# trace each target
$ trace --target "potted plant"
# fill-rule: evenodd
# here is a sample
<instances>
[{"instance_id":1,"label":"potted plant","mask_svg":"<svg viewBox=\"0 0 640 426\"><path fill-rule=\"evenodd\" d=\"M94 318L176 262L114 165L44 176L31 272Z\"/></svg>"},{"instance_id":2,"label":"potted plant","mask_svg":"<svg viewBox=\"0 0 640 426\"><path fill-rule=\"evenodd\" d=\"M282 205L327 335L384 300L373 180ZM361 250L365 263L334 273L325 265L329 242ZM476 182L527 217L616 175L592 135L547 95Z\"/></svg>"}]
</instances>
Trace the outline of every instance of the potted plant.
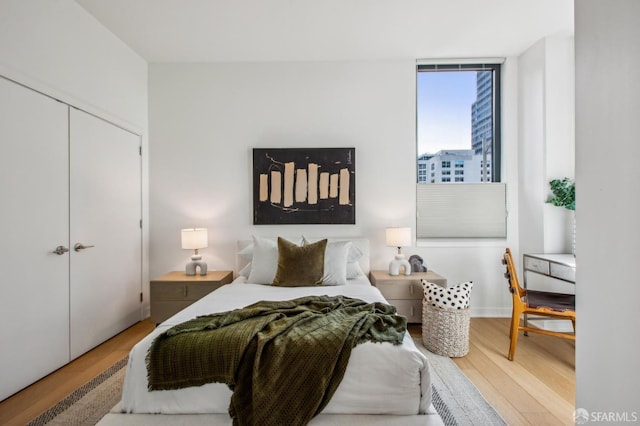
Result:
<instances>
[{"instance_id":1,"label":"potted plant","mask_svg":"<svg viewBox=\"0 0 640 426\"><path fill-rule=\"evenodd\" d=\"M554 179L549 182L553 194L546 202L556 206L564 207L573 211L575 210L575 183L567 177L560 179Z\"/></svg>"},{"instance_id":2,"label":"potted plant","mask_svg":"<svg viewBox=\"0 0 640 426\"><path fill-rule=\"evenodd\" d=\"M551 190L553 194L545 201L555 206L563 207L573 212L572 213L572 252L575 256L575 236L576 232L575 215L575 182L567 177L562 178L564 179L554 179L549 182Z\"/></svg>"}]
</instances>

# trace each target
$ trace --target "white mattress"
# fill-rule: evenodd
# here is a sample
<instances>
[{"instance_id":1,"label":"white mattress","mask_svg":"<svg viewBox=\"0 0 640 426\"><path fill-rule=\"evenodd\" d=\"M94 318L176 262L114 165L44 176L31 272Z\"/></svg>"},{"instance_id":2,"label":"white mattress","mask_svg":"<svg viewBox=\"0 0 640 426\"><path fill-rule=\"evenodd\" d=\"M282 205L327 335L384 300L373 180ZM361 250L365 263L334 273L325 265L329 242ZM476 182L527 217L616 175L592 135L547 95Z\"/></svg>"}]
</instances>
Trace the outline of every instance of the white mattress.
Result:
<instances>
[{"instance_id":1,"label":"white mattress","mask_svg":"<svg viewBox=\"0 0 640 426\"><path fill-rule=\"evenodd\" d=\"M226 311L243 307L261 300L286 300L311 295L343 295L371 302L386 302L379 290L371 285L365 277L349 281L346 286L294 287L278 287L246 283L246 278L241 276L232 283L222 287L167 320L134 347L131 351L124 384L122 405L123 411L131 413L160 413L167 414L190 413L228 413L231 392L225 384L215 383L185 389L148 392L147 387L147 373L145 359L149 346L155 337L172 326L201 315ZM328 414L386 414L409 415L426 413L431 401L431 384L427 359L416 347L410 335L406 333L403 344L396 346L389 343L362 343L353 349L343 380L323 413Z\"/></svg>"}]
</instances>

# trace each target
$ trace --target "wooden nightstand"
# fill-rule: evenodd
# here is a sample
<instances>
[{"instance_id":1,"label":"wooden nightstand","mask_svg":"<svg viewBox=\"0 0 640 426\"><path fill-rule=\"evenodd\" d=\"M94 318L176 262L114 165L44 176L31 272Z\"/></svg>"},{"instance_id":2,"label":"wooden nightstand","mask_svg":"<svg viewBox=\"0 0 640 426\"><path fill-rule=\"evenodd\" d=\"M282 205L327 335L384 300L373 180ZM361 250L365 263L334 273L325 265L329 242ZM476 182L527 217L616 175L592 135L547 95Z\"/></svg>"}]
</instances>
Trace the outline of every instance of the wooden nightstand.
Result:
<instances>
[{"instance_id":1,"label":"wooden nightstand","mask_svg":"<svg viewBox=\"0 0 640 426\"><path fill-rule=\"evenodd\" d=\"M402 274L395 276L389 275L388 271L375 270L370 271L370 280L372 284L378 288L391 305L396 306L398 314L407 317L408 323L421 323L422 319L422 309L423 289L421 283L421 279L425 279L430 282L445 287L447 286L447 279L432 271L416 273L415 272L408 276Z\"/></svg>"},{"instance_id":2,"label":"wooden nightstand","mask_svg":"<svg viewBox=\"0 0 640 426\"><path fill-rule=\"evenodd\" d=\"M181 310L213 291L226 284L230 283L233 278L233 271L219 271L210 271L205 275L187 276L184 271L172 271L150 282L150 299L151 319L157 324L162 322Z\"/></svg>"}]
</instances>

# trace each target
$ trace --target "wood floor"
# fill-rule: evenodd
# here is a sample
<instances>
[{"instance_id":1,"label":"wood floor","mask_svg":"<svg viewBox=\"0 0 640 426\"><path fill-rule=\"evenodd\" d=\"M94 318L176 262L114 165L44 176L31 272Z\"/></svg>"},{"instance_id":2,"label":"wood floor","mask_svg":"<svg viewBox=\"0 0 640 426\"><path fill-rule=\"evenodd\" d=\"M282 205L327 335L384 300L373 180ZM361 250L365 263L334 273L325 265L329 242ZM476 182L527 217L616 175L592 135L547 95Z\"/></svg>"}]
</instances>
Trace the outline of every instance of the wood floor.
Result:
<instances>
[{"instance_id":1,"label":"wood floor","mask_svg":"<svg viewBox=\"0 0 640 426\"><path fill-rule=\"evenodd\" d=\"M487 400L500 414L509 425L574 425L575 395L575 342L555 337L531 333L527 337L520 333L513 362L507 359L509 343L508 332L510 319L473 318L471 322L470 339L470 352L464 357L453 359L456 364L475 385Z\"/></svg>"},{"instance_id":2,"label":"wood floor","mask_svg":"<svg viewBox=\"0 0 640 426\"><path fill-rule=\"evenodd\" d=\"M453 359L459 368L467 375L488 401L500 414L509 425L574 425L573 418L575 394L575 381L574 342L543 335L520 336L514 361L507 361L509 319L473 318L471 322L470 341L470 351L467 356ZM150 321L142 321L88 353L22 391L0 403L0 425L24 425L57 402L126 355L132 346L155 327ZM420 326L410 326L410 333L415 337L421 336Z\"/></svg>"}]
</instances>

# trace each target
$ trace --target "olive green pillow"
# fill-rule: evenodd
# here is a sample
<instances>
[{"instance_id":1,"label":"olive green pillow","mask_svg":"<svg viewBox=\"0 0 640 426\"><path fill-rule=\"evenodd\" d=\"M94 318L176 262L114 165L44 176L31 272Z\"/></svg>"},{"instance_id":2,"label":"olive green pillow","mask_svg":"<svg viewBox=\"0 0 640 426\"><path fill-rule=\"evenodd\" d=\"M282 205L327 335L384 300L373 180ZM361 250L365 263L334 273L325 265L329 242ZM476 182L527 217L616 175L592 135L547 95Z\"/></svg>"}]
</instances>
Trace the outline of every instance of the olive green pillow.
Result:
<instances>
[{"instance_id":1,"label":"olive green pillow","mask_svg":"<svg viewBox=\"0 0 640 426\"><path fill-rule=\"evenodd\" d=\"M273 283L274 286L284 286L288 287L303 286L315 286L323 284L325 252L327 244L326 239L307 245L299 246L280 237L278 239L278 258L277 271Z\"/></svg>"}]
</instances>

